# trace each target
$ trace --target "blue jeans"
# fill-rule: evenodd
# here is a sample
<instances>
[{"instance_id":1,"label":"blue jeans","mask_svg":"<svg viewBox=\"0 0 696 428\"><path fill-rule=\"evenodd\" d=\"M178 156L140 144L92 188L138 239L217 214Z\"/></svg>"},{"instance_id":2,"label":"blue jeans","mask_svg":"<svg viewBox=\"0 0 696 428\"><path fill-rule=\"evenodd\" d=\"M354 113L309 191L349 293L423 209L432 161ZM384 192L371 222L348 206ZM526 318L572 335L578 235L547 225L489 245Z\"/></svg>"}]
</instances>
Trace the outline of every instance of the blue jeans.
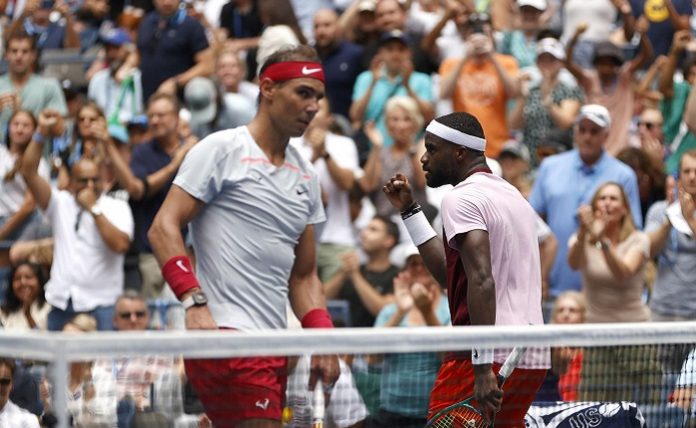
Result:
<instances>
[{"instance_id":1,"label":"blue jeans","mask_svg":"<svg viewBox=\"0 0 696 428\"><path fill-rule=\"evenodd\" d=\"M48 315L47 322L47 327L49 331L61 331L66 324L79 313L86 313L94 317L97 322L97 329L100 331L113 331L113 316L114 306L99 306L90 311L78 312L73 309L72 303L72 299L69 299L67 308L64 310L54 307L51 310Z\"/></svg>"}]
</instances>

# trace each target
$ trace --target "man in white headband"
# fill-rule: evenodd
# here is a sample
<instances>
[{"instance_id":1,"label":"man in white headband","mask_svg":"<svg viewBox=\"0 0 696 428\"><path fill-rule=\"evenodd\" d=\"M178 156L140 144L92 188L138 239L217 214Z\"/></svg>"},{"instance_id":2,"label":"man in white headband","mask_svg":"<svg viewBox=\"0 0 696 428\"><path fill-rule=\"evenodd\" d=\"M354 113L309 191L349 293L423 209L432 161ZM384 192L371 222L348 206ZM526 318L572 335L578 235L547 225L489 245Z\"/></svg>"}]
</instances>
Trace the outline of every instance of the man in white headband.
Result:
<instances>
[{"instance_id":1,"label":"man in white headband","mask_svg":"<svg viewBox=\"0 0 696 428\"><path fill-rule=\"evenodd\" d=\"M399 173L382 187L391 203L400 210L407 229L431 273L447 289L452 322L455 326L504 324L509 325L542 324L540 261L535 226L536 218L533 210L516 188L490 172L484 157L486 142L480 122L469 113L458 112L437 118L427 126L425 138L426 152L421 159L428 186L437 187L447 184L455 186L443 199L441 210L444 244L430 225L412 195L409 181ZM524 416L544 378L549 362L548 350L529 350L508 380L504 392L497 385L496 375L510 350L474 349L470 352L450 353L444 360L430 398L430 419L446 407L473 395L479 408L488 419L495 418L496 426L523 426Z\"/></svg>"}]
</instances>

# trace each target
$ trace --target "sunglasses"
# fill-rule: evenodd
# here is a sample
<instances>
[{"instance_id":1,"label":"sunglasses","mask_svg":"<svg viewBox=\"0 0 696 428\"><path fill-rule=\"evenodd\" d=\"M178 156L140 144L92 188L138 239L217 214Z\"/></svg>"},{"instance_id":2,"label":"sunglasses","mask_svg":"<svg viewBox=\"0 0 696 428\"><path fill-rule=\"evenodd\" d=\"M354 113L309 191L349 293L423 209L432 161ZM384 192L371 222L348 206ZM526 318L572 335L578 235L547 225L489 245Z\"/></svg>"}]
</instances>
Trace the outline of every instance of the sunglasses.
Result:
<instances>
[{"instance_id":1,"label":"sunglasses","mask_svg":"<svg viewBox=\"0 0 696 428\"><path fill-rule=\"evenodd\" d=\"M0 378L0 386L8 386L12 381L12 379L10 378Z\"/></svg>"},{"instance_id":2,"label":"sunglasses","mask_svg":"<svg viewBox=\"0 0 696 428\"><path fill-rule=\"evenodd\" d=\"M119 312L119 317L124 320L128 320L131 319L132 315L134 315L139 319L144 318L146 315L146 311L136 311L132 312Z\"/></svg>"}]
</instances>

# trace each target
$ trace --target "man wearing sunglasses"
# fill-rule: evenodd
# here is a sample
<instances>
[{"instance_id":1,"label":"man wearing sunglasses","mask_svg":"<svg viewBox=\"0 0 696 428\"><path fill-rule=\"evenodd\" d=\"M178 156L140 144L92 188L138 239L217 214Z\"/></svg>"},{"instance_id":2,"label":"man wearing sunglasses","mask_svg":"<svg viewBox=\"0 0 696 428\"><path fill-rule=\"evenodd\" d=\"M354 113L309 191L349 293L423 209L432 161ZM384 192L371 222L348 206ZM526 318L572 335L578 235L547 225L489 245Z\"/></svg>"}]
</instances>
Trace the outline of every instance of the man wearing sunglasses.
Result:
<instances>
[{"instance_id":1,"label":"man wearing sunglasses","mask_svg":"<svg viewBox=\"0 0 696 428\"><path fill-rule=\"evenodd\" d=\"M16 367L13 360L4 358L0 360L0 427L27 428L39 428L39 422L36 416L14 404L9 398L13 385L13 379Z\"/></svg>"},{"instance_id":2,"label":"man wearing sunglasses","mask_svg":"<svg viewBox=\"0 0 696 428\"><path fill-rule=\"evenodd\" d=\"M44 212L53 228L54 244L54 257L49 280L46 286L46 300L53 306L48 316L48 330L58 331L78 313L88 313L97 319L99 330L112 330L112 306L124 287L124 254L128 249L133 236L133 216L127 203L103 194L100 165L94 161L82 158L72 166L68 189L62 190L53 187L36 172L45 141L62 133L62 119L58 112L46 109L39 115L38 128L25 152L21 168L22 175L39 208Z\"/></svg>"}]
</instances>

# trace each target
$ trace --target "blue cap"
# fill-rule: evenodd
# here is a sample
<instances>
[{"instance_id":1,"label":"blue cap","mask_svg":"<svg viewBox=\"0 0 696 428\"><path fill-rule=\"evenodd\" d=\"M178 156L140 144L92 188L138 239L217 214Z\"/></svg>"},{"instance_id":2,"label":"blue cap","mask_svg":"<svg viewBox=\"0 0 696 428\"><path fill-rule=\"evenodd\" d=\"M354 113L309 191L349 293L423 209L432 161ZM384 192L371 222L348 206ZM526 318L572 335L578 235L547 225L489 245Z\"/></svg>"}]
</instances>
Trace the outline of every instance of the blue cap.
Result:
<instances>
[{"instance_id":1,"label":"blue cap","mask_svg":"<svg viewBox=\"0 0 696 428\"><path fill-rule=\"evenodd\" d=\"M410 39L408 35L404 32L400 30L396 29L386 32L382 33L379 43L380 47L384 45L388 42L394 40L399 41L408 47L410 43Z\"/></svg>"},{"instance_id":2,"label":"blue cap","mask_svg":"<svg viewBox=\"0 0 696 428\"><path fill-rule=\"evenodd\" d=\"M129 138L128 133L126 129L123 125L117 124L109 124L108 129L109 135L114 139L119 141L120 143L127 144L129 143Z\"/></svg>"},{"instance_id":3,"label":"blue cap","mask_svg":"<svg viewBox=\"0 0 696 428\"><path fill-rule=\"evenodd\" d=\"M99 37L104 44L116 46L121 46L131 42L131 39L129 35L124 29L120 28L112 28L107 30L100 33Z\"/></svg>"},{"instance_id":4,"label":"blue cap","mask_svg":"<svg viewBox=\"0 0 696 428\"><path fill-rule=\"evenodd\" d=\"M147 127L148 125L148 119L146 115L142 114L141 115L137 115L132 117L127 123L127 127L136 126Z\"/></svg>"}]
</instances>

